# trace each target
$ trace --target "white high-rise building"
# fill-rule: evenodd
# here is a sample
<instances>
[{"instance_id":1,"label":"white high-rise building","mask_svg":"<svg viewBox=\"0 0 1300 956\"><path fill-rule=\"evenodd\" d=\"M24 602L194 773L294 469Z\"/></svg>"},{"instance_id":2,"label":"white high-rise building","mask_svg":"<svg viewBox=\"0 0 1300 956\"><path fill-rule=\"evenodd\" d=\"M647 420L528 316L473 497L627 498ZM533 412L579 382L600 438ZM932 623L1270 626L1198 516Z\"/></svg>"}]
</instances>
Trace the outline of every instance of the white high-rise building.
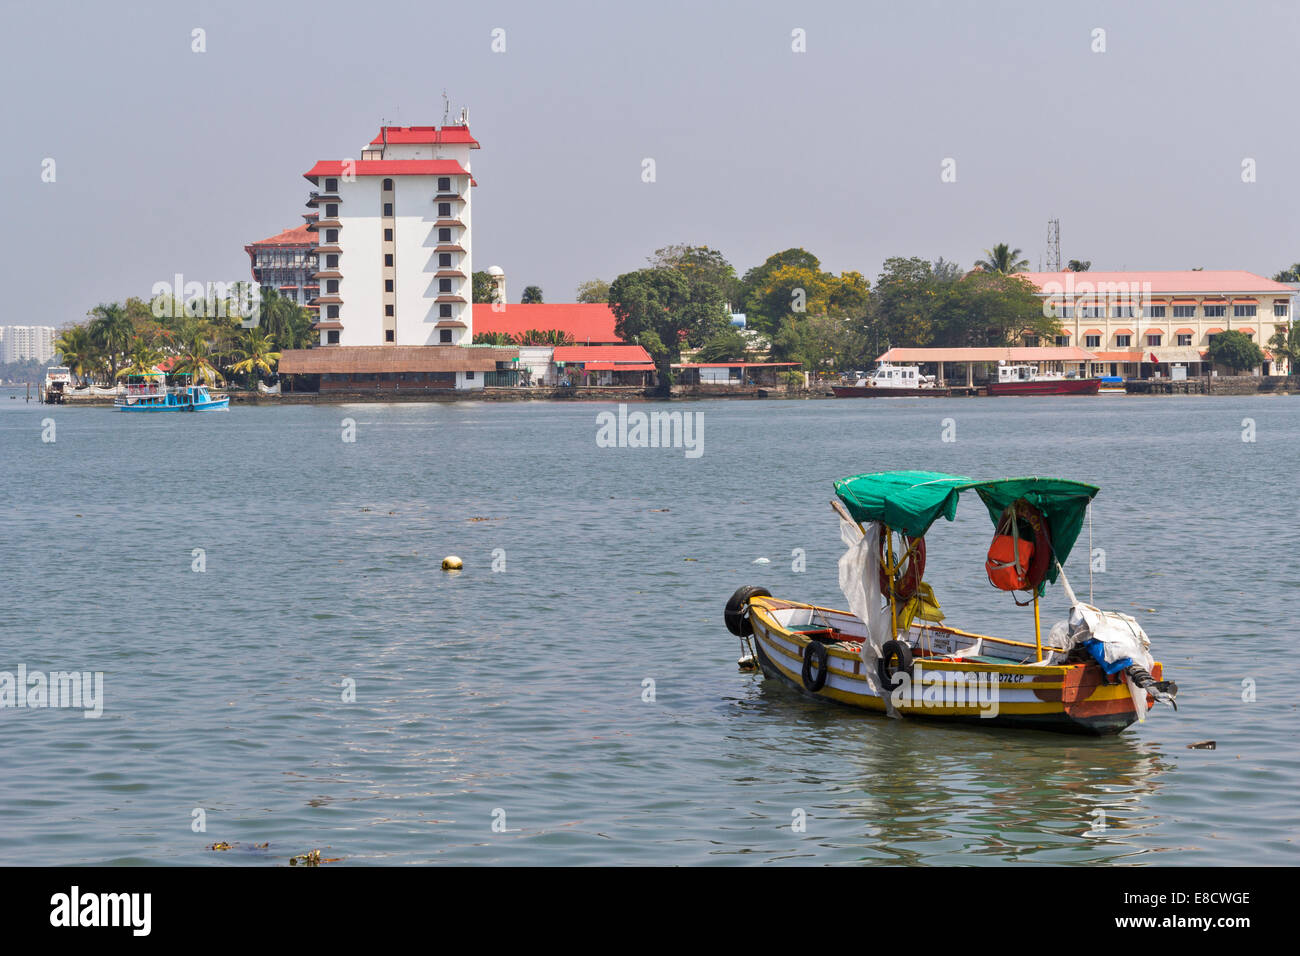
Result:
<instances>
[{"instance_id":1,"label":"white high-rise building","mask_svg":"<svg viewBox=\"0 0 1300 956\"><path fill-rule=\"evenodd\" d=\"M471 172L470 152L478 148L462 113L460 124L440 127L385 127L362 149L360 159L318 161L304 176L318 187L309 202L320 214L307 228L316 232L319 294L310 304L319 306L320 345L383 346L468 345L472 340Z\"/></svg>"},{"instance_id":2,"label":"white high-rise building","mask_svg":"<svg viewBox=\"0 0 1300 956\"><path fill-rule=\"evenodd\" d=\"M0 360L7 363L34 359L42 363L50 361L54 354L55 328L46 326L7 326L0 330Z\"/></svg>"}]
</instances>

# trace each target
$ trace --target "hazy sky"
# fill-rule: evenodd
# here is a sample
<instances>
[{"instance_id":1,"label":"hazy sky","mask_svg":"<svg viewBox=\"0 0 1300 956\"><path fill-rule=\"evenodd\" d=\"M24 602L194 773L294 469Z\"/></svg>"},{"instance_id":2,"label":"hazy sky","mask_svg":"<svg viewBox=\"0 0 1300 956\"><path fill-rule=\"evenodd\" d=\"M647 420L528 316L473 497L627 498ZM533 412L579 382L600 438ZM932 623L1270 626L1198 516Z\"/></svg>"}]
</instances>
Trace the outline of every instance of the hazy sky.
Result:
<instances>
[{"instance_id":1,"label":"hazy sky","mask_svg":"<svg viewBox=\"0 0 1300 956\"><path fill-rule=\"evenodd\" d=\"M0 153L6 324L65 324L98 302L140 295L178 271L198 282L249 278L244 244L300 223L310 184L300 176L317 160L355 157L381 124L431 124L442 120L442 91L471 110L471 129L484 148L474 154L474 266L503 265L514 302L526 284L541 284L548 301L572 301L577 283L638 268L655 248L675 241L716 246L742 272L777 250L802 245L834 272L855 268L873 280L888 255L942 256L968 266L997 240L1021 247L1035 270L1044 256L1048 218L1061 219L1062 258L1092 259L1094 269L1234 268L1269 274L1300 258L1296 62L1300 52L1300 6L1294 3L896 2L886 3L547 3L313 2L6 3L0 24L4 148ZM657 182L641 182L642 160L655 159ZM956 160L956 183L939 179L944 158ZM195 27L206 30L206 53L190 51ZM506 52L491 51L493 28L505 29ZM56 182L41 182L45 158L55 159ZM794 29L806 31L806 53L792 52ZM1241 181L1245 158L1254 159L1256 183ZM1095 28L1105 29L1105 53L1093 52Z\"/></svg>"}]
</instances>

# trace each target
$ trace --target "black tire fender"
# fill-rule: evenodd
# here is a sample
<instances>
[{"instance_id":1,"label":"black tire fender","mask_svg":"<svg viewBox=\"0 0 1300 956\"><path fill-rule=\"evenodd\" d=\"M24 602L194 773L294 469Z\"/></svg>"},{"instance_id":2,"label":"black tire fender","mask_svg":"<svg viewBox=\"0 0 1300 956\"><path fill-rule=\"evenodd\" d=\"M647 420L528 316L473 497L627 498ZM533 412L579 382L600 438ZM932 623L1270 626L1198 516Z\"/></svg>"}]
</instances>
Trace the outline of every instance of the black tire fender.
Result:
<instances>
[{"instance_id":1,"label":"black tire fender","mask_svg":"<svg viewBox=\"0 0 1300 956\"><path fill-rule=\"evenodd\" d=\"M748 606L751 598L761 596L771 596L770 592L764 588L757 586L742 586L729 598L724 611L724 619L727 629L734 635L738 637L746 637L753 633L753 628L748 616Z\"/></svg>"},{"instance_id":2,"label":"black tire fender","mask_svg":"<svg viewBox=\"0 0 1300 956\"><path fill-rule=\"evenodd\" d=\"M824 687L829 673L828 652L823 644L815 640L810 640L803 653L802 678L805 687L811 692L816 693ZM814 659L816 660L817 672L816 676L811 675Z\"/></svg>"},{"instance_id":3,"label":"black tire fender","mask_svg":"<svg viewBox=\"0 0 1300 956\"><path fill-rule=\"evenodd\" d=\"M895 687L894 676L899 673L906 673L910 681L913 674L913 656L911 648L907 643L896 640L890 640L883 645L880 657L877 662L877 673L886 694ZM897 658L897 665L891 665L891 661Z\"/></svg>"}]
</instances>

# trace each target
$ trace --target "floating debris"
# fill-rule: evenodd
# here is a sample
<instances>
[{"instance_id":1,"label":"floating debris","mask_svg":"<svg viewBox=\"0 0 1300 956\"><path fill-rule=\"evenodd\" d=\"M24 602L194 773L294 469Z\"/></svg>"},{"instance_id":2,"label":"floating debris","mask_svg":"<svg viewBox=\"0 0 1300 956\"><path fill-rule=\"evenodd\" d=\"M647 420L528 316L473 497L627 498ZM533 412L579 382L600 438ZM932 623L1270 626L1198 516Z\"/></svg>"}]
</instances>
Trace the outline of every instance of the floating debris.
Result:
<instances>
[{"instance_id":1,"label":"floating debris","mask_svg":"<svg viewBox=\"0 0 1300 956\"><path fill-rule=\"evenodd\" d=\"M738 660L738 666L741 671L752 671L757 669L757 663L756 658L752 655L745 655Z\"/></svg>"},{"instance_id":2,"label":"floating debris","mask_svg":"<svg viewBox=\"0 0 1300 956\"><path fill-rule=\"evenodd\" d=\"M207 847L208 850L217 851L222 851L232 849L234 845L223 842L217 842Z\"/></svg>"},{"instance_id":3,"label":"floating debris","mask_svg":"<svg viewBox=\"0 0 1300 956\"><path fill-rule=\"evenodd\" d=\"M688 558L690 557L682 559L686 562L695 562L699 560L695 558Z\"/></svg>"},{"instance_id":4,"label":"floating debris","mask_svg":"<svg viewBox=\"0 0 1300 956\"><path fill-rule=\"evenodd\" d=\"M754 560L751 564L760 565L766 565L771 563L769 559L765 557L761 557Z\"/></svg>"},{"instance_id":5,"label":"floating debris","mask_svg":"<svg viewBox=\"0 0 1300 956\"><path fill-rule=\"evenodd\" d=\"M668 512L672 509L666 508L648 509L652 513L659 513Z\"/></svg>"},{"instance_id":6,"label":"floating debris","mask_svg":"<svg viewBox=\"0 0 1300 956\"><path fill-rule=\"evenodd\" d=\"M502 517L473 516L467 519L468 522L476 522L499 521L506 519Z\"/></svg>"},{"instance_id":7,"label":"floating debris","mask_svg":"<svg viewBox=\"0 0 1300 956\"><path fill-rule=\"evenodd\" d=\"M1213 750L1217 749L1216 741L1212 740L1203 741L1192 743L1187 745L1187 749L1194 749Z\"/></svg>"},{"instance_id":8,"label":"floating debris","mask_svg":"<svg viewBox=\"0 0 1300 956\"><path fill-rule=\"evenodd\" d=\"M290 858L289 866L318 866L323 863L339 862L342 858L322 858L320 849L313 850Z\"/></svg>"},{"instance_id":9,"label":"floating debris","mask_svg":"<svg viewBox=\"0 0 1300 956\"><path fill-rule=\"evenodd\" d=\"M451 555L444 558L441 565L442 570L447 571L460 571L463 567L462 559L455 555Z\"/></svg>"}]
</instances>

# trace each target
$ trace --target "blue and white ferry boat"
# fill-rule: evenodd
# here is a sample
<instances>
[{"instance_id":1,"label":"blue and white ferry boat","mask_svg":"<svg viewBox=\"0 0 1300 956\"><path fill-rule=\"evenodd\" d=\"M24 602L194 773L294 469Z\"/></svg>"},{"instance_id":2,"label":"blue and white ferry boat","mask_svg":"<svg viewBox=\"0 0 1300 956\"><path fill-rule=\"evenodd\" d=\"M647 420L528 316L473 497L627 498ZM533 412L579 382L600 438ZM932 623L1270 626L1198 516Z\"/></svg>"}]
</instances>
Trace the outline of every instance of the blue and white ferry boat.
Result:
<instances>
[{"instance_id":1,"label":"blue and white ferry boat","mask_svg":"<svg viewBox=\"0 0 1300 956\"><path fill-rule=\"evenodd\" d=\"M114 401L115 410L127 412L194 412L228 410L229 396L214 397L205 385L186 384L169 387L157 380L143 377L140 381L129 381Z\"/></svg>"}]
</instances>

